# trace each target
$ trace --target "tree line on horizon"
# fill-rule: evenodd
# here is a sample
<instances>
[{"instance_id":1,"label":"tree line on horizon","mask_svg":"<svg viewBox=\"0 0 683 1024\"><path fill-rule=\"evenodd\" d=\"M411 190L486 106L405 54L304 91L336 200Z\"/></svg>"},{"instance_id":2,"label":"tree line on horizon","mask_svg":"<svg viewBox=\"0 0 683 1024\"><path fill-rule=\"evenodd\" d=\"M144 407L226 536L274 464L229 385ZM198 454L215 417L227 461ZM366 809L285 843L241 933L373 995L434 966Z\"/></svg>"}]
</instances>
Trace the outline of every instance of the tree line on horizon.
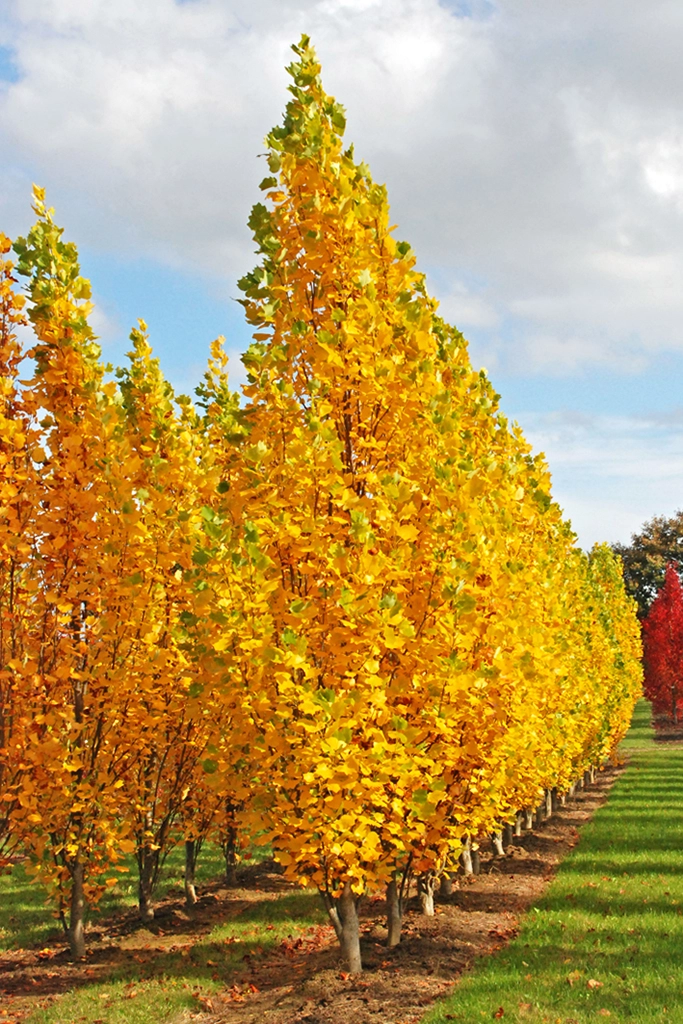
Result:
<instances>
[{"instance_id":1,"label":"tree line on horizon","mask_svg":"<svg viewBox=\"0 0 683 1024\"><path fill-rule=\"evenodd\" d=\"M285 120L267 136L269 173L249 220L261 262L239 282L254 341L243 358L249 377L241 398L230 390L222 339L216 341L195 400L175 394L154 357L143 321L132 333L128 364L110 375L89 323L91 289L40 188L33 193L37 222L25 238L0 240L0 838L6 865L18 854L52 893L74 956L85 951L85 912L136 858L141 916L150 920L160 864L173 844L186 843L188 886L201 842L215 836L234 859L241 844L269 845L289 880L319 889L351 970L361 970L357 902L364 892L387 892L389 944L398 943L407 885L418 877L426 911L439 879L476 840L501 828L605 762L627 730L642 680L639 624L616 557L606 544L582 553L551 494L548 467L499 409L499 398L484 372L472 369L464 337L439 316L409 244L395 240L385 191L343 143L344 109L322 89L319 64L306 36L296 47Z\"/></svg>"}]
</instances>

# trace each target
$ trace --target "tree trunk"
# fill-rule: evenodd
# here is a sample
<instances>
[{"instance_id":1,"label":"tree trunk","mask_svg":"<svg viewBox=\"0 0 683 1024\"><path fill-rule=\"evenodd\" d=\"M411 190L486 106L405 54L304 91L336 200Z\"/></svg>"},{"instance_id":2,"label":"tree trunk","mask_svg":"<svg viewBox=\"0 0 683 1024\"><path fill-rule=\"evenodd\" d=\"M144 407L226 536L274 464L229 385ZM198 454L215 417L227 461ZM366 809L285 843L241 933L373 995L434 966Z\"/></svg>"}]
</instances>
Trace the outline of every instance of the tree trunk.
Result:
<instances>
[{"instance_id":1,"label":"tree trunk","mask_svg":"<svg viewBox=\"0 0 683 1024\"><path fill-rule=\"evenodd\" d=\"M559 796L558 798L560 807L565 807L567 803L567 794L566 792L562 792Z\"/></svg>"},{"instance_id":2,"label":"tree trunk","mask_svg":"<svg viewBox=\"0 0 683 1024\"><path fill-rule=\"evenodd\" d=\"M589 775L591 784L595 784L596 780L596 771L595 767L591 766L589 770Z\"/></svg>"},{"instance_id":3,"label":"tree trunk","mask_svg":"<svg viewBox=\"0 0 683 1024\"><path fill-rule=\"evenodd\" d=\"M514 837L513 832L513 828L512 823L506 822L503 827L503 844L506 848L512 845Z\"/></svg>"},{"instance_id":4,"label":"tree trunk","mask_svg":"<svg viewBox=\"0 0 683 1024\"><path fill-rule=\"evenodd\" d=\"M362 972L362 964L360 946L360 937L358 913L358 897L353 893L350 883L346 882L338 902L338 911L342 929L340 942L343 954L346 959L350 973L354 974Z\"/></svg>"},{"instance_id":5,"label":"tree trunk","mask_svg":"<svg viewBox=\"0 0 683 1024\"><path fill-rule=\"evenodd\" d=\"M76 862L71 872L71 888L69 922L66 932L72 959L76 960L85 956L85 932L84 923L85 907L84 884L84 865L80 862Z\"/></svg>"},{"instance_id":6,"label":"tree trunk","mask_svg":"<svg viewBox=\"0 0 683 1024\"><path fill-rule=\"evenodd\" d=\"M189 909L197 903L197 897L195 883L196 864L199 852L198 845L195 840L185 840L185 860L184 883L186 904Z\"/></svg>"},{"instance_id":7,"label":"tree trunk","mask_svg":"<svg viewBox=\"0 0 683 1024\"><path fill-rule=\"evenodd\" d=\"M514 834L516 838L520 838L522 834L523 824L523 812L518 811L515 819Z\"/></svg>"},{"instance_id":8,"label":"tree trunk","mask_svg":"<svg viewBox=\"0 0 683 1024\"><path fill-rule=\"evenodd\" d=\"M481 871L481 863L480 852L478 847L471 850L471 856L473 875L479 875Z\"/></svg>"},{"instance_id":9,"label":"tree trunk","mask_svg":"<svg viewBox=\"0 0 683 1024\"><path fill-rule=\"evenodd\" d=\"M418 895L420 900L421 912L427 916L434 916L435 911L434 906L434 893L437 882L437 877L435 873L431 871L421 874L418 878Z\"/></svg>"},{"instance_id":10,"label":"tree trunk","mask_svg":"<svg viewBox=\"0 0 683 1024\"><path fill-rule=\"evenodd\" d=\"M552 792L549 788L545 792L544 808L545 818L547 819L551 817L554 809L553 804Z\"/></svg>"},{"instance_id":11,"label":"tree trunk","mask_svg":"<svg viewBox=\"0 0 683 1024\"><path fill-rule=\"evenodd\" d=\"M471 844L469 838L465 842L459 859L465 875L473 875L473 868L471 852Z\"/></svg>"},{"instance_id":12,"label":"tree trunk","mask_svg":"<svg viewBox=\"0 0 683 1024\"><path fill-rule=\"evenodd\" d=\"M534 823L534 813L532 808L526 808L524 811L524 826L525 830L532 830Z\"/></svg>"},{"instance_id":13,"label":"tree trunk","mask_svg":"<svg viewBox=\"0 0 683 1024\"><path fill-rule=\"evenodd\" d=\"M139 882L138 886L139 900L139 916L143 922L149 923L154 919L153 896L154 885L158 868L159 850L153 850L149 847L143 847L138 854Z\"/></svg>"},{"instance_id":14,"label":"tree trunk","mask_svg":"<svg viewBox=\"0 0 683 1024\"><path fill-rule=\"evenodd\" d=\"M583 788L585 788L591 784L590 770L585 770L583 778Z\"/></svg>"},{"instance_id":15,"label":"tree trunk","mask_svg":"<svg viewBox=\"0 0 683 1024\"><path fill-rule=\"evenodd\" d=\"M496 831L491 834L491 839L495 854L502 857L505 852L503 844L503 840L501 831Z\"/></svg>"},{"instance_id":16,"label":"tree trunk","mask_svg":"<svg viewBox=\"0 0 683 1024\"><path fill-rule=\"evenodd\" d=\"M235 844L226 844L224 849L225 863L225 882L227 886L232 887L237 886L237 857Z\"/></svg>"},{"instance_id":17,"label":"tree trunk","mask_svg":"<svg viewBox=\"0 0 683 1024\"><path fill-rule=\"evenodd\" d=\"M575 799L576 796L577 784L576 782L573 782L569 789L568 795L570 799Z\"/></svg>"},{"instance_id":18,"label":"tree trunk","mask_svg":"<svg viewBox=\"0 0 683 1024\"><path fill-rule=\"evenodd\" d=\"M444 897L450 897L453 892L453 884L451 876L448 872L444 872L440 878L439 896Z\"/></svg>"},{"instance_id":19,"label":"tree trunk","mask_svg":"<svg viewBox=\"0 0 683 1024\"><path fill-rule=\"evenodd\" d=\"M553 787L550 791L551 805L551 809L554 814L559 808L560 804L560 799L557 788Z\"/></svg>"},{"instance_id":20,"label":"tree trunk","mask_svg":"<svg viewBox=\"0 0 683 1024\"><path fill-rule=\"evenodd\" d=\"M350 883L346 881L339 896L335 897L326 892L321 892L330 920L334 928L341 947L342 953L346 960L350 973L354 974L362 971L358 914L358 897L353 893Z\"/></svg>"},{"instance_id":21,"label":"tree trunk","mask_svg":"<svg viewBox=\"0 0 683 1024\"><path fill-rule=\"evenodd\" d=\"M227 886L232 887L237 886L237 847L238 831L235 825L235 807L229 799L226 803L226 824L221 833L223 853L225 860L225 881Z\"/></svg>"},{"instance_id":22,"label":"tree trunk","mask_svg":"<svg viewBox=\"0 0 683 1024\"><path fill-rule=\"evenodd\" d=\"M400 943L401 937L403 902L400 896L398 886L394 878L387 886L386 900L387 918L387 945L390 949L396 946Z\"/></svg>"}]
</instances>

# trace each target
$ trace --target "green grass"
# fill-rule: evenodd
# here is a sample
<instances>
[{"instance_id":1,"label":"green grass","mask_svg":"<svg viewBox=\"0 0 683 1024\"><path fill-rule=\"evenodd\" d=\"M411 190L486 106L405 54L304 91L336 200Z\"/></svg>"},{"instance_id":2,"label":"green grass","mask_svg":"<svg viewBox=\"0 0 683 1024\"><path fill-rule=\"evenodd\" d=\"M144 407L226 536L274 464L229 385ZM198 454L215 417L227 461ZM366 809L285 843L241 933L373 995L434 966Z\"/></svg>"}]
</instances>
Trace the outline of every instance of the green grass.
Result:
<instances>
[{"instance_id":1,"label":"green grass","mask_svg":"<svg viewBox=\"0 0 683 1024\"><path fill-rule=\"evenodd\" d=\"M285 938L326 920L317 892L294 892L250 906L233 919L216 926L206 935L182 952L157 953L143 968L136 964L126 966L113 973L106 982L85 986L60 997L53 1005L34 1011L27 1019L26 1024L91 1024L95 1021L105 1024L163 1024L176 1020L182 1011L201 1008L199 1000L231 985L243 966L244 955L266 953Z\"/></svg>"},{"instance_id":2,"label":"green grass","mask_svg":"<svg viewBox=\"0 0 683 1024\"><path fill-rule=\"evenodd\" d=\"M683 748L655 744L649 724L650 708L644 701L639 704L624 749L630 760L625 773L617 780L608 801L582 830L580 842L563 863L543 899L526 915L518 937L496 955L480 960L448 999L438 1004L424 1019L424 1024L458 1021L468 1024L497 1018L522 1024L582 1024L666 1021L683 1022Z\"/></svg>"},{"instance_id":3,"label":"green grass","mask_svg":"<svg viewBox=\"0 0 683 1024\"><path fill-rule=\"evenodd\" d=\"M64 941L62 928L52 913L52 904L45 888L31 879L19 863L8 875L0 876L0 949L27 948ZM137 906L137 875L134 858L127 858L125 862L129 869L116 886L105 894L96 910L89 912L89 924L96 927L113 914ZM184 852L181 845L171 851L162 870L157 890L157 898L175 894L183 898ZM197 887L220 878L225 870L221 848L214 844L208 844L202 849L197 868Z\"/></svg>"}]
</instances>

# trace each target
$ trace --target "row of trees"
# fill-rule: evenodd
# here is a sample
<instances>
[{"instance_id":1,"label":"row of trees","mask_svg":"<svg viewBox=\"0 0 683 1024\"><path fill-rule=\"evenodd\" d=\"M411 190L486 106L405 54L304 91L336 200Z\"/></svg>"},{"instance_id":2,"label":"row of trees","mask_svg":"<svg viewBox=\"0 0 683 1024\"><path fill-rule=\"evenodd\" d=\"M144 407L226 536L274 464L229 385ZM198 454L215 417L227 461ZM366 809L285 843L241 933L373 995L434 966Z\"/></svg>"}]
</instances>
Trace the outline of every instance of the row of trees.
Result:
<instances>
[{"instance_id":1,"label":"row of trees","mask_svg":"<svg viewBox=\"0 0 683 1024\"><path fill-rule=\"evenodd\" d=\"M670 516L656 516L644 523L640 531L632 535L630 544L613 544L613 549L622 562L624 579L627 591L637 602L639 619L643 620L647 614L653 601L664 584L667 567L670 563L680 568L683 561L683 511L679 510Z\"/></svg>"},{"instance_id":2,"label":"row of trees","mask_svg":"<svg viewBox=\"0 0 683 1024\"><path fill-rule=\"evenodd\" d=\"M463 336L439 317L409 245L393 239L385 190L342 144L344 110L322 90L316 56L305 36L297 47L285 120L267 137L269 172L250 220L262 262L239 283L255 342L243 358L250 378L242 404L229 389L222 343L216 342L196 403L173 393L151 352L143 323L133 334L129 365L109 378L88 322L91 301L76 257L36 189L37 224L2 265L0 455L0 826L7 853L19 846L55 892L74 955L84 952L83 907L116 880L123 854L136 854L142 914L148 917L160 862L172 843L187 842L189 892L198 845L215 830L230 853L238 829L251 842L270 844L290 879L319 888L352 970L361 969L356 901L363 892L387 888L393 943L400 938L401 897L414 874L428 893L468 840L498 829L554 787L561 791L611 754L627 727L640 686L639 629L617 559L604 545L585 556L551 496L548 468L498 410L498 398L484 373L472 370ZM27 277L30 344L22 348L24 307L15 272Z\"/></svg>"}]
</instances>

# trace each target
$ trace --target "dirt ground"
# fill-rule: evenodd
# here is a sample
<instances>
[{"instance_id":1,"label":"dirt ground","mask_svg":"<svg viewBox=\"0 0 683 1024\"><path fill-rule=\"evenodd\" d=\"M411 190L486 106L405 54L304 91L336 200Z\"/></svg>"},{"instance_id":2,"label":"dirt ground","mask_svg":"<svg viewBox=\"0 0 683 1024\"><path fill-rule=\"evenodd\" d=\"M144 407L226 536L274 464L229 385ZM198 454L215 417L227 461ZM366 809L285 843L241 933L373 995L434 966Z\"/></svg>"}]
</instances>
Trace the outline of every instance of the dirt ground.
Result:
<instances>
[{"instance_id":1,"label":"dirt ground","mask_svg":"<svg viewBox=\"0 0 683 1024\"><path fill-rule=\"evenodd\" d=\"M602 803L621 768L610 768L601 773L596 782L539 827L515 841L502 858L483 848L481 874L474 878L455 877L452 897L438 898L435 917L422 916L415 896L408 902L401 945L392 950L385 948L384 899L365 899L360 909L364 974L352 978L346 973L331 926L315 926L298 938L285 940L272 951L246 956L229 989L202 1001L203 1010L184 1014L175 1024L369 1024L416 1024L433 1001L446 994L477 957L497 950L516 934L519 916L543 893L563 856L578 842L578 830ZM216 886L204 891L198 912L189 917L180 901L169 900L161 907L153 934L142 927L133 913L106 922L106 934L89 933L90 952L85 963L70 963L66 952L21 950L0 954L0 990L10 997L14 1020L21 1020L38 1002L84 984L105 980L115 968L132 960L140 964L141 974L156 973L154 960L194 944L215 925L237 915L248 903L292 890L272 865L246 874L238 891Z\"/></svg>"}]
</instances>

